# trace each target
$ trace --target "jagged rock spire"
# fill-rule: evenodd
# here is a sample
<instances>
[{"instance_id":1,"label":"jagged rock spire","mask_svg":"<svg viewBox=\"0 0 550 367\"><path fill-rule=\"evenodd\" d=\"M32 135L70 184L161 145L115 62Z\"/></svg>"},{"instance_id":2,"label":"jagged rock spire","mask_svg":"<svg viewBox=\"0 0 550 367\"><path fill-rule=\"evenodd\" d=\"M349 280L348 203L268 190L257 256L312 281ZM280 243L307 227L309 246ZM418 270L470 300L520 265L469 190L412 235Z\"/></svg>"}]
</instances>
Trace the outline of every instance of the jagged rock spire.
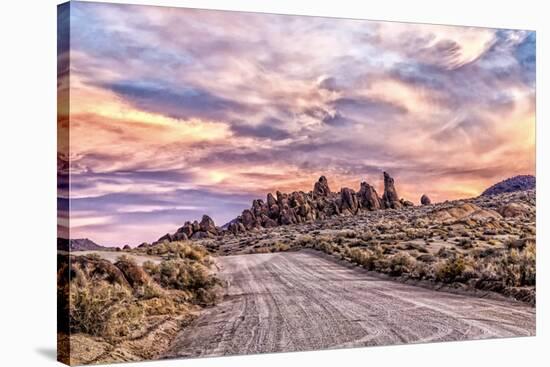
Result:
<instances>
[{"instance_id":1,"label":"jagged rock spire","mask_svg":"<svg viewBox=\"0 0 550 367\"><path fill-rule=\"evenodd\" d=\"M384 180L384 192L382 200L384 204L385 208L392 208L396 209L402 207L394 184L394 180L387 172L383 172Z\"/></svg>"}]
</instances>

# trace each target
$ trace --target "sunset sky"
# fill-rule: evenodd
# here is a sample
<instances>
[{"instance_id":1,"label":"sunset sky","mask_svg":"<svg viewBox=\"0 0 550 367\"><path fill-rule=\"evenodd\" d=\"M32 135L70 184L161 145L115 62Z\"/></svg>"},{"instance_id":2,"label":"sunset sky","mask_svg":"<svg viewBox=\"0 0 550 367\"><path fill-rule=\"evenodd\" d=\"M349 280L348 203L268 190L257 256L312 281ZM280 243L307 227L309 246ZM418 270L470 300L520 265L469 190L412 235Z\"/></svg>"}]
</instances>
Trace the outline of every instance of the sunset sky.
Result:
<instances>
[{"instance_id":1,"label":"sunset sky","mask_svg":"<svg viewBox=\"0 0 550 367\"><path fill-rule=\"evenodd\" d=\"M70 19L70 206L71 238L87 237L103 245L133 245L153 240L206 213L220 226L235 217L256 198L264 198L268 192L297 190L310 191L320 175L326 175L334 192L345 186L358 190L361 179L373 184L382 193L382 171L388 171L395 179L399 196L417 203L424 192L434 201L475 196L495 182L517 174L535 174L535 32L524 31L459 27L157 7L71 2ZM69 74L59 76L63 84Z\"/></svg>"}]
</instances>

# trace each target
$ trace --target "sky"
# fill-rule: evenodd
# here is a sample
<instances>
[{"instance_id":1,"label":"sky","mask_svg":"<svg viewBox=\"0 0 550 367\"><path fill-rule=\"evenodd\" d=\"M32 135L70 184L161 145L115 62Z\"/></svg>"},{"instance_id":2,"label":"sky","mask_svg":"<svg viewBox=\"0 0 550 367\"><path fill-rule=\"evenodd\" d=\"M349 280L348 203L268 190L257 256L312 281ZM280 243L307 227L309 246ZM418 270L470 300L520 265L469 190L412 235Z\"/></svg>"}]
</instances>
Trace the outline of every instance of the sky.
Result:
<instances>
[{"instance_id":1,"label":"sky","mask_svg":"<svg viewBox=\"0 0 550 367\"><path fill-rule=\"evenodd\" d=\"M135 245L174 231L185 222L209 214L219 226L234 218L256 198L264 198L268 192L310 191L320 175L326 175L333 192L345 186L358 190L360 181L367 181L383 193L382 172L387 170L395 179L399 196L417 203L424 192L435 202L479 195L488 185L518 174L535 174L535 32L527 31L204 10L77 2L60 11L60 29L70 29L70 46L59 48L57 57L67 62L58 75L58 86L70 88L70 98L60 95L60 105L66 102L70 109L61 109L59 120L70 129L67 150L60 155L70 173L70 229L72 238L89 238L103 245Z\"/></svg>"}]
</instances>

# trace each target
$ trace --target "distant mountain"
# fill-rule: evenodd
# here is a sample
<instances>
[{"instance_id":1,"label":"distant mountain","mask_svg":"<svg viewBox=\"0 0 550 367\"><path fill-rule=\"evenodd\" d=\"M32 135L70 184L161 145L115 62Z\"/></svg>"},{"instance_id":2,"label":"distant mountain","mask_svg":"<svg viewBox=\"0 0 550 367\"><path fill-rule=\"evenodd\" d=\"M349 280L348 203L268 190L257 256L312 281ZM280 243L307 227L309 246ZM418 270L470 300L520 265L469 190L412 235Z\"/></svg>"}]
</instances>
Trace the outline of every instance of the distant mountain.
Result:
<instances>
[{"instance_id":1,"label":"distant mountain","mask_svg":"<svg viewBox=\"0 0 550 367\"><path fill-rule=\"evenodd\" d=\"M100 250L104 250L109 249L98 244L87 238L77 239L71 239L69 240L61 238L58 238L57 242L57 246L58 250L63 250L68 251L70 246L70 251L81 251Z\"/></svg>"},{"instance_id":2,"label":"distant mountain","mask_svg":"<svg viewBox=\"0 0 550 367\"><path fill-rule=\"evenodd\" d=\"M490 187L483 192L480 196L489 196L498 194L518 191L522 191L536 188L536 180L535 176L529 175L519 175L507 179L500 182Z\"/></svg>"}]
</instances>

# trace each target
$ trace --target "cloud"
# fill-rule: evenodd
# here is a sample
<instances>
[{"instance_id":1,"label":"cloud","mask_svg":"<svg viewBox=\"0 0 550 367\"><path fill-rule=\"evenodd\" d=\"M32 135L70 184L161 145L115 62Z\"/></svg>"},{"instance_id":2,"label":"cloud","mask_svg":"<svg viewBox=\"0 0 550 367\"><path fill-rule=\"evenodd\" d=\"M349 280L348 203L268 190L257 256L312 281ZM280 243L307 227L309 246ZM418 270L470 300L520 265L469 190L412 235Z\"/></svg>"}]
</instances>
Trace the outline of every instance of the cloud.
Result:
<instances>
[{"instance_id":1,"label":"cloud","mask_svg":"<svg viewBox=\"0 0 550 367\"><path fill-rule=\"evenodd\" d=\"M235 135L242 136L248 136L260 138L265 138L273 140L282 140L290 138L293 135L287 131L283 129L278 128L277 125L281 125L282 121L278 119L274 118L268 118L261 123L257 125L253 125L245 123L239 121L235 121L230 124L230 128Z\"/></svg>"},{"instance_id":2,"label":"cloud","mask_svg":"<svg viewBox=\"0 0 550 367\"><path fill-rule=\"evenodd\" d=\"M200 118L214 120L220 120L226 118L237 111L244 113L251 109L237 102L217 96L207 91L189 86L169 86L159 82L139 81L116 81L118 82L106 83L99 86L111 90L124 98L139 109L147 111L161 113L166 116L178 119L183 119Z\"/></svg>"},{"instance_id":3,"label":"cloud","mask_svg":"<svg viewBox=\"0 0 550 367\"><path fill-rule=\"evenodd\" d=\"M115 244L153 239L207 212L220 224L234 217L256 197L264 197L268 191L309 190L321 174L327 175L334 190L342 186L355 187L365 178L381 191L381 172L388 169L396 178L400 195L415 201L424 191L437 201L479 194L489 184L515 174L535 172L535 32L525 31L337 19L77 2L71 4L71 96L70 115L71 191L80 224L73 234ZM61 85L68 85L68 78L60 78Z\"/></svg>"}]
</instances>

